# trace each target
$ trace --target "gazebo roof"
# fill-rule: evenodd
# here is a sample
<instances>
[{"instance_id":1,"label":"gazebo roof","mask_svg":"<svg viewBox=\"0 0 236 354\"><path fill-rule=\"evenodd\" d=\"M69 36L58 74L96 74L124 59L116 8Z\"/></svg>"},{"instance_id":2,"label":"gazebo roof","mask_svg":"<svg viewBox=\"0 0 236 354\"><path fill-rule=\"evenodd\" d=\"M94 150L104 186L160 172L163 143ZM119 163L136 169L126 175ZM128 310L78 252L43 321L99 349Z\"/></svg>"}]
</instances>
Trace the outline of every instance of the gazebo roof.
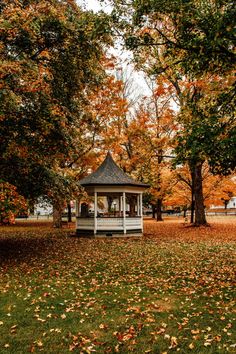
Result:
<instances>
[{"instance_id":1,"label":"gazebo roof","mask_svg":"<svg viewBox=\"0 0 236 354\"><path fill-rule=\"evenodd\" d=\"M113 186L133 186L137 187L148 188L149 185L136 181L126 174L125 174L123 170L117 166L112 157L109 151L106 157L102 164L97 168L97 170L92 173L88 176L84 178L79 181L80 185L85 186L83 187L90 186L106 186L104 185Z\"/></svg>"}]
</instances>

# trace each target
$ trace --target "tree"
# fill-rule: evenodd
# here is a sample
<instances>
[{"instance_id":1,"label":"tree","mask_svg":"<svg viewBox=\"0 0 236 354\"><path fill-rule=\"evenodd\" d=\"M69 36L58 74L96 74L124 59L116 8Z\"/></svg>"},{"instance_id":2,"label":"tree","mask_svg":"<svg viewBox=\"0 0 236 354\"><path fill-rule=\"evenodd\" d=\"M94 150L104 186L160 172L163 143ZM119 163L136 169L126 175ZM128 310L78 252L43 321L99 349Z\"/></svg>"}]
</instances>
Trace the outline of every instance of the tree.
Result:
<instances>
[{"instance_id":1,"label":"tree","mask_svg":"<svg viewBox=\"0 0 236 354\"><path fill-rule=\"evenodd\" d=\"M34 199L42 195L50 198L64 192L73 190L74 179L66 177L62 169L72 163L84 148L84 132L90 125L85 109L88 104L88 96L92 90L96 88L105 75L102 63L106 43L111 43L109 33L108 19L104 14L96 15L90 12L83 12L76 6L75 1L43 0L44 1L29 0L9 1L3 0L0 7L1 29L1 52L0 56L2 63L0 74L0 115L1 119L0 134L0 176L4 181L8 181L17 187L19 192L27 198Z\"/></svg>"},{"instance_id":2,"label":"tree","mask_svg":"<svg viewBox=\"0 0 236 354\"><path fill-rule=\"evenodd\" d=\"M126 43L129 48L137 50L142 47L155 48L165 48L165 57L168 59L176 58L176 62L180 63L186 73L194 73L194 75L200 76L204 73L214 72L220 74L233 70L236 62L235 47L235 8L234 3L230 0L199 1L195 0L185 1L165 0L145 1L139 0L135 1L112 0L114 7L113 15L115 23L119 23L120 27L124 30Z\"/></svg>"},{"instance_id":3,"label":"tree","mask_svg":"<svg viewBox=\"0 0 236 354\"><path fill-rule=\"evenodd\" d=\"M213 205L218 206L223 205L227 205L227 203L230 199L236 193L236 189L235 176L217 176L212 174L207 163L205 162L202 168L202 176L203 192L204 208L209 208ZM175 182L170 194L166 197L165 201L165 205L173 207L181 207L185 213L188 209L192 209L192 176L191 171L187 163L186 165L177 167L172 176ZM193 221L192 214L190 219Z\"/></svg>"},{"instance_id":4,"label":"tree","mask_svg":"<svg viewBox=\"0 0 236 354\"><path fill-rule=\"evenodd\" d=\"M6 182L0 181L0 225L5 224L14 224L15 222L15 217L19 214L24 213L22 214L27 215L27 205L26 201L22 196L18 194L16 187Z\"/></svg>"},{"instance_id":5,"label":"tree","mask_svg":"<svg viewBox=\"0 0 236 354\"><path fill-rule=\"evenodd\" d=\"M191 220L193 223L193 211L195 208L195 225L201 225L206 224L204 209L203 187L202 183L203 179L203 164L207 161L211 168L211 171L215 173L229 174L231 170L229 166L233 164L232 155L225 164L222 162L227 160L229 153L224 150L218 152L218 157L213 150L214 147L222 144L234 130L234 118L229 113L222 116L216 113L215 102L232 79L232 75L230 74L226 77L221 77L217 75L206 75L200 79L193 79L187 78L179 82L175 81L178 95L180 99L180 112L178 116L180 127L176 137L176 162L184 164L188 163L191 173L192 193L192 216ZM222 163L216 163L216 160L220 161L220 158Z\"/></svg>"},{"instance_id":6,"label":"tree","mask_svg":"<svg viewBox=\"0 0 236 354\"><path fill-rule=\"evenodd\" d=\"M219 173L230 174L235 167L236 158L235 141L235 79L232 72L235 59L232 42L233 36L234 8L231 1L224 1L200 2L193 0L187 2L161 1L145 1L128 2L115 1L115 7L114 18L118 20L115 14L123 14L120 24L124 32L124 36L127 46L133 50L137 65L151 75L158 77L165 75L175 87L180 107L179 121L181 129L177 141L177 150L178 162L184 163L188 161L192 174L192 184L193 196L196 212L196 225L206 224L202 191L202 163L207 159L213 171ZM210 86L215 88L212 91L208 90ZM227 85L221 85L224 79ZM224 103L223 98L228 103Z\"/></svg>"},{"instance_id":7,"label":"tree","mask_svg":"<svg viewBox=\"0 0 236 354\"><path fill-rule=\"evenodd\" d=\"M120 65L114 62L113 74L116 79L116 100L113 99L113 106L116 101L116 114L113 114L107 122L106 126L102 133L102 144L105 149L111 149L116 156L116 161L124 171L130 173L135 170L134 164L135 165L132 140L129 134L131 124L135 115L135 108L140 96L134 85L133 71L128 67Z\"/></svg>"},{"instance_id":8,"label":"tree","mask_svg":"<svg viewBox=\"0 0 236 354\"><path fill-rule=\"evenodd\" d=\"M168 193L170 171L168 168L168 164L165 160L165 154L171 149L170 145L170 141L175 131L174 112L171 106L171 99L173 92L172 86L163 81L157 83L149 81L150 96L143 97L136 101L134 93L130 89L130 76L128 78L119 71L119 75L124 81L120 88L120 94L127 102L127 110L122 112L120 108L117 113L117 117L111 120L104 132L104 142L105 146L111 149L115 155L118 163L125 171L133 175L133 177L151 185L150 193L151 203L157 215L157 221L162 220L162 203L165 193Z\"/></svg>"},{"instance_id":9,"label":"tree","mask_svg":"<svg viewBox=\"0 0 236 354\"><path fill-rule=\"evenodd\" d=\"M157 221L162 221L162 205L165 195L168 191L171 184L170 182L171 178L170 165L166 158L172 149L171 144L176 129L175 120L175 114L172 105L172 92L171 87L166 81L162 80L155 82L149 80L148 83L150 91L150 96L144 97L136 110L136 114L130 123L128 134L133 146L132 150L136 159L135 165L136 175L139 179L142 179L152 187L149 192L151 195L151 202L153 209L153 215L156 214Z\"/></svg>"}]
</instances>

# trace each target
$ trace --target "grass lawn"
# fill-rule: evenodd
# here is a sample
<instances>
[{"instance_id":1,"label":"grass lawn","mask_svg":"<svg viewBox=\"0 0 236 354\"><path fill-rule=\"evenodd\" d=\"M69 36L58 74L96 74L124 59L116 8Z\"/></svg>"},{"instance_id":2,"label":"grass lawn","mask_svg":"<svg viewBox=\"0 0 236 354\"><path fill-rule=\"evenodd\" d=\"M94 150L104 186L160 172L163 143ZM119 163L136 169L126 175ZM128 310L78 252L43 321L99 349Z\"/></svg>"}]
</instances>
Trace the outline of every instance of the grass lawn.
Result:
<instances>
[{"instance_id":1,"label":"grass lawn","mask_svg":"<svg viewBox=\"0 0 236 354\"><path fill-rule=\"evenodd\" d=\"M176 353L236 353L236 340L235 321L236 317L235 298L235 280L236 218L230 218L210 221L211 227L192 228L185 225L182 219L168 219L160 223L149 220L145 221L145 236L140 239L81 239L71 236L73 229L53 230L48 223L30 223L26 221L11 227L0 227L0 353L67 353L71 352L84 353Z\"/></svg>"}]
</instances>

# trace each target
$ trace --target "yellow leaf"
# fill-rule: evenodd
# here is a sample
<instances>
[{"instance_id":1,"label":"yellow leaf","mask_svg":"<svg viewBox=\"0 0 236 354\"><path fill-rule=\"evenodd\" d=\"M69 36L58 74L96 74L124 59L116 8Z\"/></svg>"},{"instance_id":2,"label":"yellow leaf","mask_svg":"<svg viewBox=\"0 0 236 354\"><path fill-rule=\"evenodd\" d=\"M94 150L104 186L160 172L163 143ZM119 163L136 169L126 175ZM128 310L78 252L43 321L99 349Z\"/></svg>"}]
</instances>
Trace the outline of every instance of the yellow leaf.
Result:
<instances>
[{"instance_id":1,"label":"yellow leaf","mask_svg":"<svg viewBox=\"0 0 236 354\"><path fill-rule=\"evenodd\" d=\"M189 348L191 349L195 349L193 348L195 347L193 343L191 343L190 345L189 343Z\"/></svg>"},{"instance_id":2,"label":"yellow leaf","mask_svg":"<svg viewBox=\"0 0 236 354\"><path fill-rule=\"evenodd\" d=\"M205 342L204 345L205 347L210 346L211 346L211 343L209 342Z\"/></svg>"},{"instance_id":3,"label":"yellow leaf","mask_svg":"<svg viewBox=\"0 0 236 354\"><path fill-rule=\"evenodd\" d=\"M37 343L38 347L42 347L43 345L42 341L41 340L37 341Z\"/></svg>"},{"instance_id":4,"label":"yellow leaf","mask_svg":"<svg viewBox=\"0 0 236 354\"><path fill-rule=\"evenodd\" d=\"M175 337L171 337L171 344L170 348L174 348L178 345L177 338Z\"/></svg>"},{"instance_id":5,"label":"yellow leaf","mask_svg":"<svg viewBox=\"0 0 236 354\"><path fill-rule=\"evenodd\" d=\"M101 329L107 329L107 325L103 324L100 324L99 327Z\"/></svg>"}]
</instances>

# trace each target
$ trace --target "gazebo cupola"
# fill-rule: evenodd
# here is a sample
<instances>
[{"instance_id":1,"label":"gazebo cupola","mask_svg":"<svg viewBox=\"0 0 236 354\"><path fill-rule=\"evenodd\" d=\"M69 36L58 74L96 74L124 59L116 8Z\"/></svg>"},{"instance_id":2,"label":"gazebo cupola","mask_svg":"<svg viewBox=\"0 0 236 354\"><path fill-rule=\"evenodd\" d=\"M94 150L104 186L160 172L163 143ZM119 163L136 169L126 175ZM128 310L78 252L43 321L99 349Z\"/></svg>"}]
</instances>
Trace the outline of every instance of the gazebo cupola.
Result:
<instances>
[{"instance_id":1,"label":"gazebo cupola","mask_svg":"<svg viewBox=\"0 0 236 354\"><path fill-rule=\"evenodd\" d=\"M77 201L76 227L76 233L80 236L96 236L103 235L107 236L142 235L143 231L143 218L142 197L143 191L150 186L136 181L126 174L117 166L109 152L106 157L96 171L84 178L79 182L84 188L90 198L90 203L81 201Z\"/></svg>"}]
</instances>

